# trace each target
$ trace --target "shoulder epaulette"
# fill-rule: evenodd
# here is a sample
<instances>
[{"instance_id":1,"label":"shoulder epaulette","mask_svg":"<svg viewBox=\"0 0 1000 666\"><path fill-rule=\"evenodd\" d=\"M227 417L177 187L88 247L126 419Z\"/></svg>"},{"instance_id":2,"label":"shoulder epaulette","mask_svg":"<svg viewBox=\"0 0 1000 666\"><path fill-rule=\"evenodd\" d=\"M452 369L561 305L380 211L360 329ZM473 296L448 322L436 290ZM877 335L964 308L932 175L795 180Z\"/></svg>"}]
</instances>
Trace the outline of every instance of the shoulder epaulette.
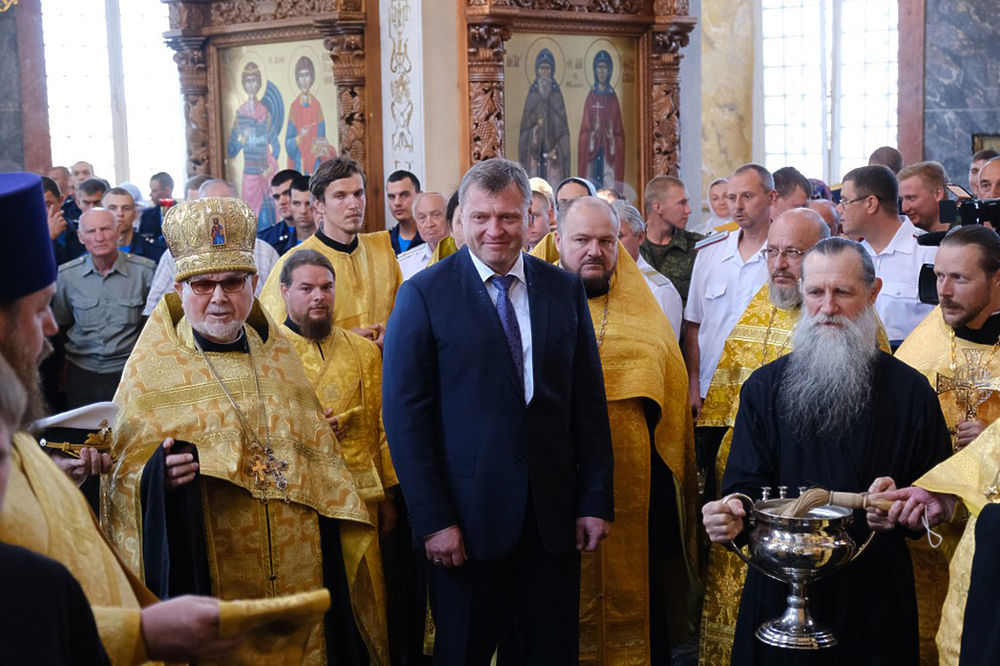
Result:
<instances>
[{"instance_id":1,"label":"shoulder epaulette","mask_svg":"<svg viewBox=\"0 0 1000 666\"><path fill-rule=\"evenodd\" d=\"M711 234L695 244L695 249L698 250L708 246L713 245L723 240L727 239L731 232L723 231Z\"/></svg>"},{"instance_id":2,"label":"shoulder epaulette","mask_svg":"<svg viewBox=\"0 0 1000 666\"><path fill-rule=\"evenodd\" d=\"M670 279L660 273L655 268L649 267L641 269L643 274L652 282L657 286L662 287L670 284Z\"/></svg>"},{"instance_id":3,"label":"shoulder epaulette","mask_svg":"<svg viewBox=\"0 0 1000 666\"><path fill-rule=\"evenodd\" d=\"M129 253L122 253L124 256L127 262L133 263L149 267L155 270L156 266L156 262L147 257L139 256Z\"/></svg>"},{"instance_id":4,"label":"shoulder epaulette","mask_svg":"<svg viewBox=\"0 0 1000 666\"><path fill-rule=\"evenodd\" d=\"M410 248L405 251L398 254L396 259L402 259L415 254L419 251L425 249L425 244L421 244L414 247Z\"/></svg>"},{"instance_id":5,"label":"shoulder epaulette","mask_svg":"<svg viewBox=\"0 0 1000 666\"><path fill-rule=\"evenodd\" d=\"M88 255L85 254L64 263L58 266L58 272L81 265L85 260Z\"/></svg>"}]
</instances>

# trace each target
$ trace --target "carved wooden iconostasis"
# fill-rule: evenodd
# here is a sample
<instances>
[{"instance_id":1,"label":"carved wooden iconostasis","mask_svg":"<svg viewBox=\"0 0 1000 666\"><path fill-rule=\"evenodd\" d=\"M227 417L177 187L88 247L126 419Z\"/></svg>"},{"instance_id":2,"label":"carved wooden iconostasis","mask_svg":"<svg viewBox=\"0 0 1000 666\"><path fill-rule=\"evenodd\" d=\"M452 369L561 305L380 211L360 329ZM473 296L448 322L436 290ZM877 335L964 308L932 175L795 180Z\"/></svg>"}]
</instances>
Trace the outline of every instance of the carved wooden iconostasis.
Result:
<instances>
[{"instance_id":1,"label":"carved wooden iconostasis","mask_svg":"<svg viewBox=\"0 0 1000 666\"><path fill-rule=\"evenodd\" d=\"M696 20L688 15L688 0L459 0L465 11L467 84L466 105L467 164L500 155L519 161L534 175L544 174L553 185L567 175L589 175L641 202L643 185L656 175L676 174L679 161L679 79L680 49L685 46ZM539 105L539 89L548 89L547 102Z\"/></svg>"},{"instance_id":2,"label":"carved wooden iconostasis","mask_svg":"<svg viewBox=\"0 0 1000 666\"><path fill-rule=\"evenodd\" d=\"M208 174L235 182L243 197L258 209L263 225L274 221L269 185L270 176L285 167L311 173L317 161L338 153L359 161L368 175L366 230L382 228L380 99L378 61L379 41L377 17L373 27L366 5L369 0L166 0L170 10L170 31L164 34L175 53L184 104L189 175Z\"/></svg>"}]
</instances>

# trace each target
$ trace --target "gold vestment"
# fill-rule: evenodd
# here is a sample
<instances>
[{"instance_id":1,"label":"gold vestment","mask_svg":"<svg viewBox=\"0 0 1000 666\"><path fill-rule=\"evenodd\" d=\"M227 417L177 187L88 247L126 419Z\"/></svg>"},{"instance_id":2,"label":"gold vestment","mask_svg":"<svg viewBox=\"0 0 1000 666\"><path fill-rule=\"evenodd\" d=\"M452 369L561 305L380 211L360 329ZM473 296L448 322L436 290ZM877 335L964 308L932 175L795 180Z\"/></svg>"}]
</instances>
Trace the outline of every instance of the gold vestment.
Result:
<instances>
[{"instance_id":1,"label":"gold vestment","mask_svg":"<svg viewBox=\"0 0 1000 666\"><path fill-rule=\"evenodd\" d=\"M244 327L250 354L206 352L246 420L245 426L194 344L192 331L175 294L166 295L148 321L126 365L115 400L121 409L114 431L112 454L116 461L110 477L102 484L102 508L106 530L121 556L136 572L143 572L140 481L148 460L167 436L197 446L206 550L213 595L223 599L275 597L323 587L323 579L319 516L338 520L343 559L355 617L374 664L388 664L386 636L377 612L374 567L364 556L375 535L367 510L293 348L256 302ZM323 625L312 625L303 635L284 639L305 646L306 663L326 663ZM259 663L260 656L244 645L229 662ZM273 450L273 460L261 459L262 444Z\"/></svg>"},{"instance_id":2,"label":"gold vestment","mask_svg":"<svg viewBox=\"0 0 1000 666\"><path fill-rule=\"evenodd\" d=\"M337 288L337 296L334 307L334 325L349 330L387 322L393 306L396 292L402 281L402 275L387 231L359 234L357 247L349 253L338 251L325 244L317 235L313 235L281 257L274 267L260 295L260 302L276 322L284 322L287 314L280 290L280 276L284 262L298 250L307 248L316 250L329 259L334 269Z\"/></svg>"},{"instance_id":3,"label":"gold vestment","mask_svg":"<svg viewBox=\"0 0 1000 666\"><path fill-rule=\"evenodd\" d=\"M652 446L672 472L679 514L681 557L663 567L672 598L668 598L668 634L674 644L693 631L691 612L698 589L695 559L697 536L697 485L691 417L687 399L687 375L680 350L668 322L631 257L619 246L618 261L608 294L589 299L588 303L600 348L614 452L614 486L615 520L610 533L595 553L582 554L580 613L580 658L583 663L612 664L648 664L650 660L649 508ZM559 257L551 233L531 253L555 264Z\"/></svg>"},{"instance_id":4,"label":"gold vestment","mask_svg":"<svg viewBox=\"0 0 1000 666\"><path fill-rule=\"evenodd\" d=\"M449 235L445 237L437 244L427 265L428 267L457 252L458 248L456 243L453 237Z\"/></svg>"},{"instance_id":5,"label":"gold vestment","mask_svg":"<svg viewBox=\"0 0 1000 666\"><path fill-rule=\"evenodd\" d=\"M962 513L952 522L937 528L944 538L940 548L932 549L926 539L908 541L913 568L919 619L921 663L938 664L938 658L935 637L938 633L949 584L949 561L954 554L965 527ZM904 341L897 350L895 356L923 374L934 388L941 377L952 378L955 372L952 368L952 329L944 320L939 307L935 308ZM967 364L965 349L980 352L982 364L989 362L988 371L991 377L1000 377L1000 358L990 358L994 346L975 343L954 337L954 361L957 370ZM939 392L940 405L948 427L952 429L966 418L966 407L957 403L955 390ZM1000 397L994 392L978 407L978 417L988 425L996 421L1000 414ZM974 541L974 519L970 531L966 531L970 542ZM958 644L954 651L957 658Z\"/></svg>"},{"instance_id":6,"label":"gold vestment","mask_svg":"<svg viewBox=\"0 0 1000 666\"><path fill-rule=\"evenodd\" d=\"M58 561L65 566L80 584L92 608L103 646L113 664L137 664L146 661L146 649L140 626L140 609L156 602L156 598L118 558L102 532L83 494L49 458L30 435L22 432L14 435L10 473L6 497L0 515L0 540L29 549Z\"/></svg>"},{"instance_id":7,"label":"gold vestment","mask_svg":"<svg viewBox=\"0 0 1000 666\"><path fill-rule=\"evenodd\" d=\"M938 465L913 484L933 492L951 494L959 497L970 515L950 561L947 594L941 612L941 620L936 639L940 665L958 665L965 608L969 587L973 557L975 550L975 527L978 514L989 501L998 501L995 494L990 498L986 497L1000 478L1000 425L995 421L966 447Z\"/></svg>"},{"instance_id":8,"label":"gold vestment","mask_svg":"<svg viewBox=\"0 0 1000 666\"><path fill-rule=\"evenodd\" d=\"M765 283L750 302L725 342L723 352L702 406L697 425L727 428L716 457L714 471L719 489L728 459L742 384L757 369L792 351L792 333L801 313L800 308L782 309L770 302L770 284ZM709 552L699 645L700 665L729 664L746 567L743 561L720 544L712 543ZM879 347L888 352L890 348L884 328L879 321L878 330Z\"/></svg>"}]
</instances>

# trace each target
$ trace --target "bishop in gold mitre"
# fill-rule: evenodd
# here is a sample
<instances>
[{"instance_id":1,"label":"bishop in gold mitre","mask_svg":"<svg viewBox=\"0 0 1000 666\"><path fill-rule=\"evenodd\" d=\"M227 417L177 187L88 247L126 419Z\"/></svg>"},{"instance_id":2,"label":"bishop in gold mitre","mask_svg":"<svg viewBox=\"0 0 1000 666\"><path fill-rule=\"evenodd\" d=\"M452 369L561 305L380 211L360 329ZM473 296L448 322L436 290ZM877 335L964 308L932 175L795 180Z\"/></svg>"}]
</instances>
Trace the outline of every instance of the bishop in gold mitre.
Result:
<instances>
[{"instance_id":1,"label":"bishop in gold mitre","mask_svg":"<svg viewBox=\"0 0 1000 666\"><path fill-rule=\"evenodd\" d=\"M612 207L596 197L580 197L560 209L558 231L545 237L531 253L581 275L585 285L605 382L614 457L615 526L597 551L582 557L580 609L580 662L605 665L661 663L670 650L693 633L692 609L699 590L695 560L697 521L697 485L691 416L687 400L687 374L675 335L637 266L617 240L619 221Z\"/></svg>"},{"instance_id":2,"label":"bishop in gold mitre","mask_svg":"<svg viewBox=\"0 0 1000 666\"><path fill-rule=\"evenodd\" d=\"M287 314L280 290L280 275L283 265L293 253L301 249L314 249L328 258L338 276L338 292L334 312L334 325L356 332L381 345L384 326L391 312L402 276L387 230L362 234L366 201L364 172L358 162L342 157L337 157L320 165L310 182L310 190L317 208L323 216L322 224L315 234L282 257L272 271L261 293L260 302L276 322L284 322Z\"/></svg>"},{"instance_id":3,"label":"bishop in gold mitre","mask_svg":"<svg viewBox=\"0 0 1000 666\"><path fill-rule=\"evenodd\" d=\"M147 323L127 363L115 400L121 409L112 441L113 471L102 485L102 508L108 534L122 559L163 597L210 591L221 599L267 598L329 587L333 602L322 623L287 631L255 630L229 663L260 663L259 645L280 646L287 662L312 664L354 663L366 656L372 664L388 664L385 628L379 617L375 583L379 564L365 557L376 535L366 506L294 349L253 297L256 280L253 252L257 222L253 211L241 200L226 198L207 198L176 205L166 215L162 231L177 265L175 292L164 297Z\"/></svg>"},{"instance_id":4,"label":"bishop in gold mitre","mask_svg":"<svg viewBox=\"0 0 1000 666\"><path fill-rule=\"evenodd\" d=\"M925 375L938 392L942 410L952 435L955 448L964 448L1000 416L1000 359L997 354L1000 344L1000 237L988 227L972 225L955 229L944 238L935 259L939 304L911 333L897 350L896 356ZM948 562L963 531L964 510L950 523L939 529L945 540L938 549L931 549L926 540L910 541L910 547L917 595L922 659L926 656L929 663L936 663L935 639L949 582Z\"/></svg>"},{"instance_id":5,"label":"bishop in gold mitre","mask_svg":"<svg viewBox=\"0 0 1000 666\"><path fill-rule=\"evenodd\" d=\"M779 215L770 226L764 252L767 258L769 280L753 298L728 337L698 419L697 426L722 429L722 439L714 462L715 488L719 487L727 463L741 388L745 380L758 368L792 351L791 335L801 313L801 294L799 286L803 254L829 234L829 228L818 214L808 209L796 208ZM700 633L700 663L705 666L729 663L746 566L739 558L717 543L710 546ZM879 345L888 353L889 347L884 328L879 323Z\"/></svg>"},{"instance_id":6,"label":"bishop in gold mitre","mask_svg":"<svg viewBox=\"0 0 1000 666\"><path fill-rule=\"evenodd\" d=\"M148 660L201 661L224 659L239 642L239 637L220 638L221 611L218 600L195 595L160 603L116 554L102 532L84 496L26 431L14 433L9 459L6 495L0 515L0 540L44 555L62 564L79 583L91 607L104 650L114 664L139 664ZM6 221L7 242L0 246L0 354L11 367L28 396L25 422L42 416L41 382L38 367L45 354L45 338L58 330L48 305L55 290L56 272L40 178L32 173L0 173L0 220ZM25 646L25 661L31 660L30 646Z\"/></svg>"}]
</instances>

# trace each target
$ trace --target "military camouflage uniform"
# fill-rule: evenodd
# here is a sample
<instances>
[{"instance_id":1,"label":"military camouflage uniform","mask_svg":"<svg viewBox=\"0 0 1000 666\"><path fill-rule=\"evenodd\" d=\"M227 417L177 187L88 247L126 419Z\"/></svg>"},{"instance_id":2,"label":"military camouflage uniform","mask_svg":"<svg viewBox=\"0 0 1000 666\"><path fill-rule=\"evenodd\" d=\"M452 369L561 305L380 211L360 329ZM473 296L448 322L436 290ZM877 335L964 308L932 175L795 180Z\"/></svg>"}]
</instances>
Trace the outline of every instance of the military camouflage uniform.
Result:
<instances>
[{"instance_id":1,"label":"military camouflage uniform","mask_svg":"<svg viewBox=\"0 0 1000 666\"><path fill-rule=\"evenodd\" d=\"M647 239L640 247L640 255L660 273L669 278L680 294L684 304L686 304L693 267L696 255L695 244L704 238L704 235L680 229L676 229L669 243L665 245L654 244Z\"/></svg>"}]
</instances>

